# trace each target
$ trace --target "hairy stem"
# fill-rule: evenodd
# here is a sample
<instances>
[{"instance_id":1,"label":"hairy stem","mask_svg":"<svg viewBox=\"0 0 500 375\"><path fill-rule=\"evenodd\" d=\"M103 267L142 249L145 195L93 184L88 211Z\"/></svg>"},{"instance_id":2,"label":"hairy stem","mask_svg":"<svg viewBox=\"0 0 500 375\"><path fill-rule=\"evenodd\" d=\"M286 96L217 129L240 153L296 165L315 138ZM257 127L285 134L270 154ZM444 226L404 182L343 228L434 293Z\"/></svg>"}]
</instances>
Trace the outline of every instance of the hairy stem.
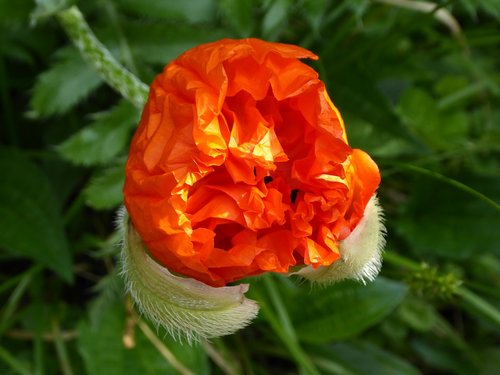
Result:
<instances>
[{"instance_id":1,"label":"hairy stem","mask_svg":"<svg viewBox=\"0 0 500 375\"><path fill-rule=\"evenodd\" d=\"M91 66L93 66L101 77L107 83L124 97L133 103L136 107L141 108L144 106L148 93L148 86L141 81L117 61L108 50L96 37L89 27L80 11L75 5L58 13L57 18L72 42Z\"/></svg>"}]
</instances>

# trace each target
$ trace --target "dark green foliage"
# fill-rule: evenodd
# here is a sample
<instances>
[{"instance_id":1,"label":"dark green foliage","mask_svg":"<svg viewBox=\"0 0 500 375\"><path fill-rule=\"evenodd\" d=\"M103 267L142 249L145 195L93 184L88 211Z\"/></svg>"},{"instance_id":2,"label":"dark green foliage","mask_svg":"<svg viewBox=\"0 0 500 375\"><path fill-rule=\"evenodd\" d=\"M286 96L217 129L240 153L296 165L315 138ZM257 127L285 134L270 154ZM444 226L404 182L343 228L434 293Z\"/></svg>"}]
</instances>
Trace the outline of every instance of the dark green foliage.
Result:
<instances>
[{"instance_id":1,"label":"dark green foliage","mask_svg":"<svg viewBox=\"0 0 500 375\"><path fill-rule=\"evenodd\" d=\"M500 374L500 209L500 63L500 0L436 1L437 6L452 13L462 29L457 36L431 14L374 1L292 0L94 0L77 2L96 35L125 66L148 84L166 63L190 47L222 38L256 37L303 45L321 58L313 63L345 120L351 146L367 150L380 166L383 180L378 194L386 213L388 251L381 277L369 285L347 282L325 287L311 286L281 277L251 279L250 297L258 300L263 309L254 324L237 334L194 347L176 342L160 331L156 342L148 336L148 323L138 320L125 297L117 263L118 241L113 222L121 200L126 154L140 112L106 85L70 43L54 15L72 1L58 0L0 0L0 335L0 374L177 374L175 362L157 349L167 348L175 359L194 374L294 374L298 373L407 375L420 374ZM133 349L123 345L123 338L135 341Z\"/></svg>"}]
</instances>

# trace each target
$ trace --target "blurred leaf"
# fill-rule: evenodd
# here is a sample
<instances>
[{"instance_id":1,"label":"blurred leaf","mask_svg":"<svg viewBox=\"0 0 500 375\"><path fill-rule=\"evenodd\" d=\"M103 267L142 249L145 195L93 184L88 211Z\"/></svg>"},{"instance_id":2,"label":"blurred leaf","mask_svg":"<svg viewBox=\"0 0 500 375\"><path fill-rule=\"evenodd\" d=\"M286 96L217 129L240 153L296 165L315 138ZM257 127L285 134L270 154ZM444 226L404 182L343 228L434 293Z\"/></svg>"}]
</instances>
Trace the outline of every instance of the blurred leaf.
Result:
<instances>
[{"instance_id":1,"label":"blurred leaf","mask_svg":"<svg viewBox=\"0 0 500 375\"><path fill-rule=\"evenodd\" d=\"M398 220L398 230L406 239L411 248L420 256L439 256L454 259L462 259L486 253L492 253L499 254L500 232L491 228L500 228L500 216L494 208L483 201L454 187L440 182L431 178L420 175L413 179L410 199L402 208L402 215ZM500 180L496 178L480 178L472 176L467 177L461 177L479 191L495 201L500 201L499 191L495 188L500 186Z\"/></svg>"},{"instance_id":2,"label":"blurred leaf","mask_svg":"<svg viewBox=\"0 0 500 375\"><path fill-rule=\"evenodd\" d=\"M220 0L219 5L220 9L223 13L227 21L238 33L240 37L249 37L251 34L255 26L255 18L253 12L254 0Z\"/></svg>"},{"instance_id":3,"label":"blurred leaf","mask_svg":"<svg viewBox=\"0 0 500 375\"><path fill-rule=\"evenodd\" d=\"M321 343L353 337L379 321L389 314L403 299L406 293L406 288L404 284L380 277L372 283L365 285L352 282L344 282L323 288L316 288L311 293L304 292L299 296L295 296L293 300L299 302L292 305L292 311L291 315L299 338L307 342ZM302 308L307 305L307 309Z\"/></svg>"},{"instance_id":4,"label":"blurred leaf","mask_svg":"<svg viewBox=\"0 0 500 375\"><path fill-rule=\"evenodd\" d=\"M175 0L150 0L146 1L126 0L117 0L117 3L126 10L135 12L141 15L153 17L168 20L186 20L192 23L207 22L213 20L215 13L216 6L214 0L185 0L181 1Z\"/></svg>"},{"instance_id":5,"label":"blurred leaf","mask_svg":"<svg viewBox=\"0 0 500 375\"><path fill-rule=\"evenodd\" d=\"M40 74L34 87L30 104L35 116L45 117L57 114L62 114L66 112L71 108L79 103L100 85L102 81L91 67L84 62L76 50L70 49L62 52L56 62L46 71Z\"/></svg>"},{"instance_id":6,"label":"blurred leaf","mask_svg":"<svg viewBox=\"0 0 500 375\"><path fill-rule=\"evenodd\" d=\"M125 325L125 307L121 302L121 298L114 298L107 301L107 307L99 316L99 320L92 323L83 320L79 326L78 348L83 359L88 374L95 375L133 375L140 374L144 375L171 374L178 374L176 370L158 351L136 326L134 326L135 347L129 349L124 347L123 340ZM184 345L167 338L164 344L184 366L188 367L196 374L208 374L208 362L201 346L194 346Z\"/></svg>"},{"instance_id":7,"label":"blurred leaf","mask_svg":"<svg viewBox=\"0 0 500 375\"><path fill-rule=\"evenodd\" d=\"M474 355L471 351L467 352L464 350L458 350L450 345L445 340L440 340L434 336L432 339L429 339L420 337L412 340L411 344L414 349L427 365L432 366L439 370L442 373L450 373L464 375L477 374L478 370L470 357Z\"/></svg>"},{"instance_id":8,"label":"blurred leaf","mask_svg":"<svg viewBox=\"0 0 500 375\"><path fill-rule=\"evenodd\" d=\"M500 368L500 349L497 345L496 347L492 347L485 349L480 352L480 361L479 359L480 366L480 370L478 375L486 375L495 374Z\"/></svg>"},{"instance_id":9,"label":"blurred leaf","mask_svg":"<svg viewBox=\"0 0 500 375\"><path fill-rule=\"evenodd\" d=\"M139 23L131 22L126 24L125 34L130 45L133 54L136 59L144 62L158 64L162 66L168 63L168 62L187 50L200 44L217 40L226 36L223 31L215 28L205 28L189 25L177 25L173 27L167 24L150 23L144 24L144 22Z\"/></svg>"},{"instance_id":10,"label":"blurred leaf","mask_svg":"<svg viewBox=\"0 0 500 375\"><path fill-rule=\"evenodd\" d=\"M99 171L93 176L84 191L86 202L88 205L96 209L109 209L117 207L123 201L122 190L124 182L124 165L120 164L119 165Z\"/></svg>"},{"instance_id":11,"label":"blurred leaf","mask_svg":"<svg viewBox=\"0 0 500 375\"><path fill-rule=\"evenodd\" d=\"M270 1L269 6L262 20L262 34L264 39L271 40L275 40L279 35L281 31L287 22L289 10L292 4L289 0L278 0L274 1Z\"/></svg>"},{"instance_id":12,"label":"blurred leaf","mask_svg":"<svg viewBox=\"0 0 500 375\"><path fill-rule=\"evenodd\" d=\"M321 24L326 12L326 8L328 4L328 0L304 0L304 8L306 17L314 32L319 35L320 29Z\"/></svg>"},{"instance_id":13,"label":"blurred leaf","mask_svg":"<svg viewBox=\"0 0 500 375\"><path fill-rule=\"evenodd\" d=\"M494 17L498 20L500 21L500 0L476 0L481 9L486 13Z\"/></svg>"},{"instance_id":14,"label":"blurred leaf","mask_svg":"<svg viewBox=\"0 0 500 375\"><path fill-rule=\"evenodd\" d=\"M336 343L328 347L318 348L318 350L321 355L333 360L341 365L354 374L361 375L369 374L372 375L417 375L421 373L408 362L402 358L398 357L383 349L368 342L358 342Z\"/></svg>"},{"instance_id":15,"label":"blurred leaf","mask_svg":"<svg viewBox=\"0 0 500 375\"><path fill-rule=\"evenodd\" d=\"M384 132L394 137L401 138L414 145L421 145L409 128L405 126L395 112L387 99L381 92L377 86L372 76L355 64L344 66L340 64L336 65L332 64L328 68L327 72L328 76L321 79L327 79L327 86L328 92L333 101L342 113L350 113L363 120L374 125L377 132ZM321 56L321 60L336 59L336 56Z\"/></svg>"},{"instance_id":16,"label":"blurred leaf","mask_svg":"<svg viewBox=\"0 0 500 375\"><path fill-rule=\"evenodd\" d=\"M57 209L58 205L49 181L39 168L28 160L18 152L6 149L0 149L0 170L2 170L2 181L0 188L0 245L19 255L29 258L53 270L67 281L71 281L73 276L71 264L71 257L64 231L62 217Z\"/></svg>"},{"instance_id":17,"label":"blurred leaf","mask_svg":"<svg viewBox=\"0 0 500 375\"><path fill-rule=\"evenodd\" d=\"M408 122L411 127L427 141L427 143L437 149L453 149L465 142L468 129L468 123L467 118L464 112L442 113L438 110L435 99L421 89L411 88L402 95L399 107L402 115Z\"/></svg>"},{"instance_id":18,"label":"blurred leaf","mask_svg":"<svg viewBox=\"0 0 500 375\"><path fill-rule=\"evenodd\" d=\"M0 21L9 23L16 22L24 22L26 21L33 6L33 0L17 0L14 7L11 0L0 0Z\"/></svg>"},{"instance_id":19,"label":"blurred leaf","mask_svg":"<svg viewBox=\"0 0 500 375\"><path fill-rule=\"evenodd\" d=\"M103 164L110 161L124 150L128 142L131 130L139 121L139 112L133 105L126 101L122 101L119 105L108 111L93 116L94 121L73 135L68 139L58 146L58 150L64 158L76 164L87 165Z\"/></svg>"},{"instance_id":20,"label":"blurred leaf","mask_svg":"<svg viewBox=\"0 0 500 375\"><path fill-rule=\"evenodd\" d=\"M31 15L32 21L35 22L39 21L44 18L52 17L58 12L72 5L76 0L35 0L36 6Z\"/></svg>"},{"instance_id":21,"label":"blurred leaf","mask_svg":"<svg viewBox=\"0 0 500 375\"><path fill-rule=\"evenodd\" d=\"M428 302L414 296L411 298L406 298L398 309L399 317L410 327L416 330L425 332L431 330L436 325L437 319L437 313L433 306L428 303Z\"/></svg>"}]
</instances>

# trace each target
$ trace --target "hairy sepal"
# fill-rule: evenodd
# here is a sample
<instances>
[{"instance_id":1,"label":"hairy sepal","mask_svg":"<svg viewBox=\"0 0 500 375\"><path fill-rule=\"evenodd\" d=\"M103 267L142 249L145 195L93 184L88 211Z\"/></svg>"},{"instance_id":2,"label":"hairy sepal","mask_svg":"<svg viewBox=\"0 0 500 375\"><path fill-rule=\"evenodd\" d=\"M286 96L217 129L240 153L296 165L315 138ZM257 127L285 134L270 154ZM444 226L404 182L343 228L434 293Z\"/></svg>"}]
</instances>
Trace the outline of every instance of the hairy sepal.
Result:
<instances>
[{"instance_id":1,"label":"hairy sepal","mask_svg":"<svg viewBox=\"0 0 500 375\"><path fill-rule=\"evenodd\" d=\"M173 336L181 340L185 339L189 342L231 334L247 325L256 317L259 308L256 302L244 297L244 293L248 291L248 284L225 287L212 287L199 281L174 275L166 268L156 262L150 255L145 245L129 219L124 207L119 214L119 224L123 232L123 240L121 256L122 272L125 279L127 288L140 312L147 317L155 324L164 328Z\"/></svg>"},{"instance_id":2,"label":"hairy sepal","mask_svg":"<svg viewBox=\"0 0 500 375\"><path fill-rule=\"evenodd\" d=\"M364 215L356 227L347 238L340 242L339 247L341 258L329 266L320 266L315 269L310 265L294 273L294 275L298 275L313 282L322 283L333 283L341 281L345 279L352 279L366 283L366 281L373 281L380 271L382 263L382 252L385 245L385 227L383 223L383 214L375 193L368 203L365 209Z\"/></svg>"}]
</instances>

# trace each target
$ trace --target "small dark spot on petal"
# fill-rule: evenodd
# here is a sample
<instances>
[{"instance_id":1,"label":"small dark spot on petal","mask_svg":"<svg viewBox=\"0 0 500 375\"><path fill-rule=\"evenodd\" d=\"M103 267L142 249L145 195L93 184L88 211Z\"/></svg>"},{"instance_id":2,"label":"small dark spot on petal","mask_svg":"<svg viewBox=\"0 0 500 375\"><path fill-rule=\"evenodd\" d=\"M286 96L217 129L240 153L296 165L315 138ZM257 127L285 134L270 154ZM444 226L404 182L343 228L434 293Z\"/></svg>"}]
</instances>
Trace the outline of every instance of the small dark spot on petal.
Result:
<instances>
[{"instance_id":1,"label":"small dark spot on petal","mask_svg":"<svg viewBox=\"0 0 500 375\"><path fill-rule=\"evenodd\" d=\"M299 190L298 189L294 189L291 191L290 198L291 202L294 203L295 203L297 196L299 192Z\"/></svg>"},{"instance_id":2,"label":"small dark spot on petal","mask_svg":"<svg viewBox=\"0 0 500 375\"><path fill-rule=\"evenodd\" d=\"M264 179L264 183L267 184L273 181L273 178L270 176L265 176Z\"/></svg>"}]
</instances>

